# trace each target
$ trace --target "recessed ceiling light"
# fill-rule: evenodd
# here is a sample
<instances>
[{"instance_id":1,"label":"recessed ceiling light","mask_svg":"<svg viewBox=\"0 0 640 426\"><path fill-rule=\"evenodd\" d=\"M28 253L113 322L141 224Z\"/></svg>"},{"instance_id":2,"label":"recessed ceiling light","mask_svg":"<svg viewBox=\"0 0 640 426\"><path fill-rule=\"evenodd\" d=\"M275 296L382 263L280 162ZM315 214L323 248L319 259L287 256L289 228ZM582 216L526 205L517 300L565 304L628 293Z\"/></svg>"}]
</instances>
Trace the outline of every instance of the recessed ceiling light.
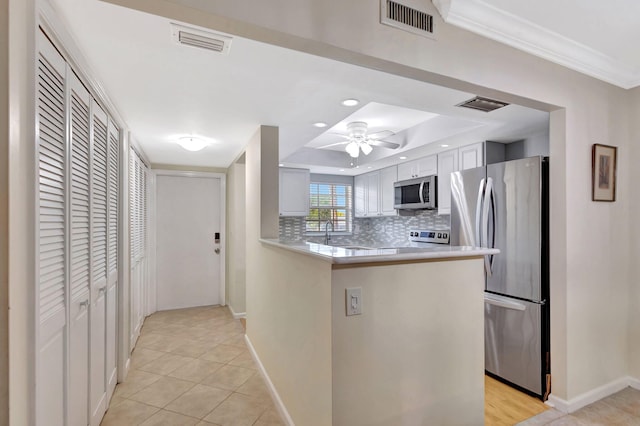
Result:
<instances>
[{"instance_id":1,"label":"recessed ceiling light","mask_svg":"<svg viewBox=\"0 0 640 426\"><path fill-rule=\"evenodd\" d=\"M322 128L327 127L327 123L323 122L317 122L313 124L315 127Z\"/></svg>"},{"instance_id":2,"label":"recessed ceiling light","mask_svg":"<svg viewBox=\"0 0 640 426\"><path fill-rule=\"evenodd\" d=\"M203 149L209 145L209 142L201 138L193 136L186 136L184 137L180 137L177 142L181 147L189 151L199 151Z\"/></svg>"},{"instance_id":3,"label":"recessed ceiling light","mask_svg":"<svg viewBox=\"0 0 640 426\"><path fill-rule=\"evenodd\" d=\"M284 165L285 164L281 163L280 162L279 167L283 167Z\"/></svg>"},{"instance_id":4,"label":"recessed ceiling light","mask_svg":"<svg viewBox=\"0 0 640 426\"><path fill-rule=\"evenodd\" d=\"M447 144L442 144L439 146L444 147L449 147L449 145Z\"/></svg>"},{"instance_id":5,"label":"recessed ceiling light","mask_svg":"<svg viewBox=\"0 0 640 426\"><path fill-rule=\"evenodd\" d=\"M344 171L346 170L344 169L339 169L339 171L343 172Z\"/></svg>"},{"instance_id":6,"label":"recessed ceiling light","mask_svg":"<svg viewBox=\"0 0 640 426\"><path fill-rule=\"evenodd\" d=\"M367 169L371 169L373 167L369 166L368 165Z\"/></svg>"},{"instance_id":7,"label":"recessed ceiling light","mask_svg":"<svg viewBox=\"0 0 640 426\"><path fill-rule=\"evenodd\" d=\"M400 156L399 159L404 160L408 158L405 156Z\"/></svg>"},{"instance_id":8,"label":"recessed ceiling light","mask_svg":"<svg viewBox=\"0 0 640 426\"><path fill-rule=\"evenodd\" d=\"M347 99L342 101L342 105L347 106L355 106L359 104L359 101L356 99Z\"/></svg>"}]
</instances>

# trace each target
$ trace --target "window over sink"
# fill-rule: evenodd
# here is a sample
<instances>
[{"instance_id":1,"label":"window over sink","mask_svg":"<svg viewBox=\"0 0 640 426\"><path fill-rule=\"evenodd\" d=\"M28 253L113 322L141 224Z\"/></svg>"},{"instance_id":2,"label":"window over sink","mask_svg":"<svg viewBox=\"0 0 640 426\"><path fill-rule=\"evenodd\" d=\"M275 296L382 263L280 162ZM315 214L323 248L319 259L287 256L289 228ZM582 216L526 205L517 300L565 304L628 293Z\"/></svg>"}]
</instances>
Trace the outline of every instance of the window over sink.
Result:
<instances>
[{"instance_id":1,"label":"window over sink","mask_svg":"<svg viewBox=\"0 0 640 426\"><path fill-rule=\"evenodd\" d=\"M344 184L320 183L311 182L310 185L310 212L306 219L306 233L324 232L326 224L329 221L333 224L333 231L329 225L329 230L335 232L352 232L353 213L352 212L352 185Z\"/></svg>"}]
</instances>

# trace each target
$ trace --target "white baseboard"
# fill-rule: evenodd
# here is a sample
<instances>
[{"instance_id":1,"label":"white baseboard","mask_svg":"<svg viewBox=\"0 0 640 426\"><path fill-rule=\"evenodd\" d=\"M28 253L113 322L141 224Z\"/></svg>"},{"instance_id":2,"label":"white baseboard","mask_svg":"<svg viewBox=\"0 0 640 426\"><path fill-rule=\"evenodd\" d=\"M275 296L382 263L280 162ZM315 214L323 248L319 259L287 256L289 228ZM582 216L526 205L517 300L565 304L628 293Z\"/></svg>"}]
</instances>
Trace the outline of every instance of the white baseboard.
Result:
<instances>
[{"instance_id":1,"label":"white baseboard","mask_svg":"<svg viewBox=\"0 0 640 426\"><path fill-rule=\"evenodd\" d=\"M256 352L248 336L245 333L245 339L252 357L258 366L260 373L265 381L277 409L281 417L287 426L295 426L295 425L279 395L267 373Z\"/></svg>"},{"instance_id":2,"label":"white baseboard","mask_svg":"<svg viewBox=\"0 0 640 426\"><path fill-rule=\"evenodd\" d=\"M233 308L229 303L228 305L227 305L234 319L246 318L246 312L236 313Z\"/></svg>"},{"instance_id":3,"label":"white baseboard","mask_svg":"<svg viewBox=\"0 0 640 426\"><path fill-rule=\"evenodd\" d=\"M572 413L588 405L613 394L629 386L640 389L640 380L628 376L616 380L575 397L568 401L557 397L550 393L547 404L564 413Z\"/></svg>"}]
</instances>

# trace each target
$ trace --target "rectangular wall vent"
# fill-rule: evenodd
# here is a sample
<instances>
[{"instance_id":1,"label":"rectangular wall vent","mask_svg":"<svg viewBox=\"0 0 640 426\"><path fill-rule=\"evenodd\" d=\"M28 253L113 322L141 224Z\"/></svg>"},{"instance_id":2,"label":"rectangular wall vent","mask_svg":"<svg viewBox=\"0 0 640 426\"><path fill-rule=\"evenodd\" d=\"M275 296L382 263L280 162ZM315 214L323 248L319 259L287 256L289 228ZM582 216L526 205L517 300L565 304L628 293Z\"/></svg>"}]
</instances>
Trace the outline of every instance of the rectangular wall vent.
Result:
<instances>
[{"instance_id":1,"label":"rectangular wall vent","mask_svg":"<svg viewBox=\"0 0 640 426\"><path fill-rule=\"evenodd\" d=\"M435 39L434 16L424 11L418 10L392 0L381 0L381 23L387 25L405 30L413 33Z\"/></svg>"},{"instance_id":2,"label":"rectangular wall vent","mask_svg":"<svg viewBox=\"0 0 640 426\"><path fill-rule=\"evenodd\" d=\"M219 53L226 54L229 52L232 38L228 36L210 32L171 23L173 41L179 44L204 49Z\"/></svg>"},{"instance_id":3,"label":"rectangular wall vent","mask_svg":"<svg viewBox=\"0 0 640 426\"><path fill-rule=\"evenodd\" d=\"M476 97L456 105L456 106L478 110L486 112L490 112L509 105L509 104L504 102L492 99L476 96Z\"/></svg>"}]
</instances>

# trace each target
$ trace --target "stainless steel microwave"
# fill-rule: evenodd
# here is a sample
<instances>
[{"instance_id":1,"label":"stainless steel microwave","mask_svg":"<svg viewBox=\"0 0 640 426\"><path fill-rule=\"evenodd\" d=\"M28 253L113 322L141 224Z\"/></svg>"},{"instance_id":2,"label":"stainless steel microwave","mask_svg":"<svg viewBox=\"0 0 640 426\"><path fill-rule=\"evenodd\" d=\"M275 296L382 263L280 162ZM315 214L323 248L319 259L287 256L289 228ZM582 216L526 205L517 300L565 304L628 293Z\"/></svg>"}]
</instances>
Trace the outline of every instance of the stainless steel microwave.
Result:
<instances>
[{"instance_id":1,"label":"stainless steel microwave","mask_svg":"<svg viewBox=\"0 0 640 426\"><path fill-rule=\"evenodd\" d=\"M394 209L437 209L437 176L433 175L424 177L396 182L394 185Z\"/></svg>"}]
</instances>

